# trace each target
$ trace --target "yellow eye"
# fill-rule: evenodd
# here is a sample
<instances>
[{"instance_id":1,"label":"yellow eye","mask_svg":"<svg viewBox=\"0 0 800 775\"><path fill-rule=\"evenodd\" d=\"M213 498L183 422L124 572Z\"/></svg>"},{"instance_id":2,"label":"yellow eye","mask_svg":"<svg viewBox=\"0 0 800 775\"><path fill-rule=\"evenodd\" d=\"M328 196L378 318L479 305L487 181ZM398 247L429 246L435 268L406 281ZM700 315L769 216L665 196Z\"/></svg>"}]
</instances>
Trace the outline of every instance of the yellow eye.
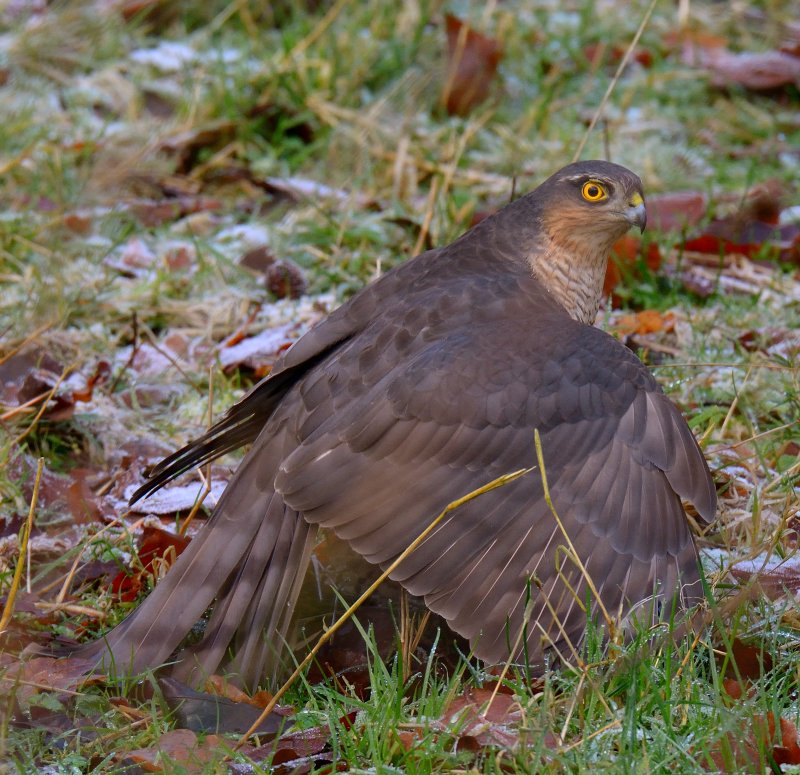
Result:
<instances>
[{"instance_id":1,"label":"yellow eye","mask_svg":"<svg viewBox=\"0 0 800 775\"><path fill-rule=\"evenodd\" d=\"M608 194L606 188L600 183L596 181L588 181L582 187L581 192L584 199L589 202L597 202L607 198Z\"/></svg>"}]
</instances>

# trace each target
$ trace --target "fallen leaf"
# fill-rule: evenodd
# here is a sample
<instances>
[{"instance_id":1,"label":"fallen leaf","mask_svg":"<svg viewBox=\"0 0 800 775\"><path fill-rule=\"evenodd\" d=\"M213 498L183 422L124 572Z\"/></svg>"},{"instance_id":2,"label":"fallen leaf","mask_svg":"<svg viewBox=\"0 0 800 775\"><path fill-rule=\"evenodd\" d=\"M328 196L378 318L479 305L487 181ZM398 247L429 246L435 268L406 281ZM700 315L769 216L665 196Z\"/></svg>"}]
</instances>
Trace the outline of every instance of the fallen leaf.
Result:
<instances>
[{"instance_id":1,"label":"fallen leaf","mask_svg":"<svg viewBox=\"0 0 800 775\"><path fill-rule=\"evenodd\" d=\"M36 657L29 659L7 659L3 665L4 670L0 678L0 694L13 695L22 708L26 709L37 694L41 692L73 692L88 683L98 683L107 680L103 675L93 673L96 664L95 660L76 657Z\"/></svg>"},{"instance_id":2,"label":"fallen leaf","mask_svg":"<svg viewBox=\"0 0 800 775\"><path fill-rule=\"evenodd\" d=\"M66 228L77 235L86 236L91 232L92 220L90 216L85 214L75 212L66 214L63 219L63 223Z\"/></svg>"},{"instance_id":3,"label":"fallen leaf","mask_svg":"<svg viewBox=\"0 0 800 775\"><path fill-rule=\"evenodd\" d=\"M633 334L642 335L664 331L670 331L674 329L675 315L671 313L663 314L656 310L649 309L631 314L621 316L615 323L614 329L624 336Z\"/></svg>"},{"instance_id":4,"label":"fallen leaf","mask_svg":"<svg viewBox=\"0 0 800 775\"><path fill-rule=\"evenodd\" d=\"M134 601L146 584L147 577L161 577L188 545L191 540L152 525L144 525L137 553L142 569L132 574L121 570L111 582L111 591L123 601L128 602Z\"/></svg>"},{"instance_id":5,"label":"fallen leaf","mask_svg":"<svg viewBox=\"0 0 800 775\"><path fill-rule=\"evenodd\" d=\"M170 223L191 214L210 212L222 209L221 200L205 196L193 195L181 195L160 200L141 199L128 203L127 207L144 226L154 228L165 223Z\"/></svg>"},{"instance_id":6,"label":"fallen leaf","mask_svg":"<svg viewBox=\"0 0 800 775\"><path fill-rule=\"evenodd\" d=\"M776 728L774 713L770 712L765 716L758 714L753 717L750 726L741 730L735 734L728 733L718 740L706 754L711 761L703 761L704 769L715 769L722 772L731 772L733 767L736 771L755 772L763 772L773 764L779 766L783 764L800 764L800 748L795 724L781 717Z\"/></svg>"},{"instance_id":7,"label":"fallen leaf","mask_svg":"<svg viewBox=\"0 0 800 775\"><path fill-rule=\"evenodd\" d=\"M768 598L773 600L781 597L787 593L794 595L800 590L800 555L794 555L786 559L767 557L762 556L746 560L741 560L732 565L730 572L736 579L744 583L757 583Z\"/></svg>"},{"instance_id":8,"label":"fallen leaf","mask_svg":"<svg viewBox=\"0 0 800 775\"><path fill-rule=\"evenodd\" d=\"M220 119L191 129L177 133L163 141L160 146L162 152L177 155L175 171L178 175L188 175L196 165L199 159L201 151L208 149L216 150L224 146L235 137L237 126L236 122L224 119Z\"/></svg>"},{"instance_id":9,"label":"fallen leaf","mask_svg":"<svg viewBox=\"0 0 800 775\"><path fill-rule=\"evenodd\" d=\"M712 74L712 84L721 87L736 85L755 91L767 91L790 85L796 85L800 80L800 58L778 51L736 53L726 49L716 48L702 51L696 62Z\"/></svg>"},{"instance_id":10,"label":"fallen leaf","mask_svg":"<svg viewBox=\"0 0 800 775\"><path fill-rule=\"evenodd\" d=\"M462 116L466 115L488 98L494 85L498 65L504 55L499 42L474 30L454 15L446 14L445 19L448 53L448 70L441 100L448 114Z\"/></svg>"},{"instance_id":11,"label":"fallen leaf","mask_svg":"<svg viewBox=\"0 0 800 775\"><path fill-rule=\"evenodd\" d=\"M197 260L197 255L196 250L192 244L180 244L169 247L164 253L163 258L167 268L171 271L185 271L194 267Z\"/></svg>"},{"instance_id":12,"label":"fallen leaf","mask_svg":"<svg viewBox=\"0 0 800 775\"><path fill-rule=\"evenodd\" d=\"M791 221L780 223L785 192L779 182L768 180L752 188L736 211L725 217L715 219L699 233L695 233L684 241L683 250L690 254L702 253L718 257L734 255L750 258L769 256L788 263L800 264L800 224Z\"/></svg>"},{"instance_id":13,"label":"fallen leaf","mask_svg":"<svg viewBox=\"0 0 800 775\"><path fill-rule=\"evenodd\" d=\"M179 725L194 732L212 732L220 734L243 734L259 719L262 709L248 701L235 700L212 693L196 691L172 678L162 677L158 682L167 703L174 713ZM275 710L261 721L255 732L269 739L275 737L283 728L291 723L286 718L292 713L292 709L284 707Z\"/></svg>"},{"instance_id":14,"label":"fallen leaf","mask_svg":"<svg viewBox=\"0 0 800 775\"><path fill-rule=\"evenodd\" d=\"M265 330L254 336L246 338L230 346L223 346L219 352L220 362L224 369L229 369L245 366L255 371L257 375L268 372L280 353L289 347L296 338L299 331L296 323L289 323L278 327Z\"/></svg>"},{"instance_id":15,"label":"fallen leaf","mask_svg":"<svg viewBox=\"0 0 800 775\"><path fill-rule=\"evenodd\" d=\"M705 217L707 210L707 199L705 195L699 192L691 191L682 191L647 196L647 216L648 228L661 232L678 232L688 227L696 225Z\"/></svg>"},{"instance_id":16,"label":"fallen leaf","mask_svg":"<svg viewBox=\"0 0 800 775\"><path fill-rule=\"evenodd\" d=\"M167 732L161 736L153 747L145 749L138 749L120 754L120 758L138 765L147 772L173 772L175 768L165 766L168 762L181 766L181 772L196 773L206 771L206 765L220 757L222 751L230 750L231 746L225 739L213 734L205 736L200 742L195 733L186 729L175 729Z\"/></svg>"},{"instance_id":17,"label":"fallen leaf","mask_svg":"<svg viewBox=\"0 0 800 775\"><path fill-rule=\"evenodd\" d=\"M343 202L352 202L357 206L363 208L373 208L377 206L375 200L362 194L349 192L343 189L334 188L314 180L296 177L279 178L275 177L266 177L259 181L255 179L266 191L277 194L295 201L309 201L317 203L321 200L331 199Z\"/></svg>"},{"instance_id":18,"label":"fallen leaf","mask_svg":"<svg viewBox=\"0 0 800 775\"><path fill-rule=\"evenodd\" d=\"M143 277L155 266L157 259L155 252L140 238L134 237L109 256L104 259L103 263L126 277Z\"/></svg>"},{"instance_id":19,"label":"fallen leaf","mask_svg":"<svg viewBox=\"0 0 800 775\"><path fill-rule=\"evenodd\" d=\"M257 274L261 274L265 272L267 268L276 262L276 256L266 245L262 245L247 251L239 260L239 265Z\"/></svg>"},{"instance_id":20,"label":"fallen leaf","mask_svg":"<svg viewBox=\"0 0 800 775\"><path fill-rule=\"evenodd\" d=\"M518 727L523 719L522 708L512 695L489 688L471 688L449 703L436 725L437 730L453 732L457 728L459 746L468 750L477 750L486 746L513 747L520 741Z\"/></svg>"},{"instance_id":21,"label":"fallen leaf","mask_svg":"<svg viewBox=\"0 0 800 775\"><path fill-rule=\"evenodd\" d=\"M783 51L745 52L734 52L727 48L725 39L694 30L682 30L679 34L668 37L667 43L680 49L682 59L686 65L705 70L710 74L712 84L718 87L740 86L755 91L768 91L800 83L800 58Z\"/></svg>"},{"instance_id":22,"label":"fallen leaf","mask_svg":"<svg viewBox=\"0 0 800 775\"><path fill-rule=\"evenodd\" d=\"M107 382L111 374L111 366L109 362L101 359L97 363L94 371L90 377L86 379L83 387L73 389L72 394L75 401L84 402L90 402L93 396L94 388Z\"/></svg>"}]
</instances>

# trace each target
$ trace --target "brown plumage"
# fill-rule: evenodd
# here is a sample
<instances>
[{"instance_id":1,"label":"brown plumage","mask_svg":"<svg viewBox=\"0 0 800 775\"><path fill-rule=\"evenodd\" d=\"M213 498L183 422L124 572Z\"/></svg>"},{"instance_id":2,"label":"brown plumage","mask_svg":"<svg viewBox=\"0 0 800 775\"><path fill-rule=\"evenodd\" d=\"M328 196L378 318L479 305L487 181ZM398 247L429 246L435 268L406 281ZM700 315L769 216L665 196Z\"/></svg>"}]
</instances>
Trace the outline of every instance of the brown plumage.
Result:
<instances>
[{"instance_id":1,"label":"brown plumage","mask_svg":"<svg viewBox=\"0 0 800 775\"><path fill-rule=\"evenodd\" d=\"M654 599L653 611L676 596L685 605L700 595L696 550L680 499L689 499L706 521L714 517L716 497L705 461L683 418L638 359L610 336L593 327L610 245L633 225L644 227L644 205L639 177L619 165L596 161L570 165L451 244L412 259L376 280L295 343L262 381L208 433L162 462L134 498L142 497L188 469L246 443L254 443L203 530L139 609L85 652L113 656L118 668L144 669L166 662L198 619L214 604L202 642L179 655L181 669L231 670L245 683L256 684L279 663L294 604L309 562L317 525L331 528L367 561L386 567L448 503L505 473L535 465L534 428L539 430L553 503L607 610L617 616ZM563 652L578 642L586 623L587 581L564 555L565 540L544 499L540 472L534 471L455 510L391 576L469 639L477 655L489 661L504 659L526 624L525 654L536 665L548 651Z\"/></svg>"}]
</instances>

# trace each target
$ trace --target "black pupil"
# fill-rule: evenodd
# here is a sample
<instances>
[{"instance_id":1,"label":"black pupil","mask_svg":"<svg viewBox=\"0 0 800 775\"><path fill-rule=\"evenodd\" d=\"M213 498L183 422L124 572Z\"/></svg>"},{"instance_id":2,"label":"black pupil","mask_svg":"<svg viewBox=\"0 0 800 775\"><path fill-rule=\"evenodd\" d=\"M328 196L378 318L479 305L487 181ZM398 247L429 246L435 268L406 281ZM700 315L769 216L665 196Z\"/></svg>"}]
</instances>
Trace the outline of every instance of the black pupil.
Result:
<instances>
[{"instance_id":1,"label":"black pupil","mask_svg":"<svg viewBox=\"0 0 800 775\"><path fill-rule=\"evenodd\" d=\"M591 198L595 198L600 195L599 194L599 189L597 186L591 185L593 186L588 187L587 192L589 197Z\"/></svg>"}]
</instances>

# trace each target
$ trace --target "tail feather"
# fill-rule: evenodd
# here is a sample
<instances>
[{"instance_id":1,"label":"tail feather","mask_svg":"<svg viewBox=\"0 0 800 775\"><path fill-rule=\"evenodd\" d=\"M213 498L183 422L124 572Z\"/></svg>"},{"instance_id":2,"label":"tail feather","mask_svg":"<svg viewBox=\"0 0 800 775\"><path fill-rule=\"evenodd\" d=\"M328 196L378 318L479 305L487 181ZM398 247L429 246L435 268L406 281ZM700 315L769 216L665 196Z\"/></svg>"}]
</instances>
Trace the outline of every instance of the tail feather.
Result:
<instances>
[{"instance_id":1,"label":"tail feather","mask_svg":"<svg viewBox=\"0 0 800 775\"><path fill-rule=\"evenodd\" d=\"M104 638L81 648L77 652L119 672L139 672L165 663L211 605L217 601L202 641L184 652L175 672L184 677L188 671L200 676L212 673L229 660L229 647L232 652L231 666L241 670L239 677L252 685L264 676L256 668L273 663L276 654L281 653L290 615L309 561L312 541L311 527L270 488L271 477L264 473L281 456L281 438L263 439L263 448L245 459L220 500L210 520L140 606Z\"/></svg>"},{"instance_id":2,"label":"tail feather","mask_svg":"<svg viewBox=\"0 0 800 775\"><path fill-rule=\"evenodd\" d=\"M279 495L273 494L261 518L259 529L237 571L229 577L215 604L203 638L199 643L185 650L173 672L183 680L196 684L222 666L231 679L252 688L264 677L266 669L274 676L280 667L279 660L300 586L308 565L313 539L311 528L298 514L284 505Z\"/></svg>"},{"instance_id":3,"label":"tail feather","mask_svg":"<svg viewBox=\"0 0 800 775\"><path fill-rule=\"evenodd\" d=\"M269 675L274 681L285 666L286 653L285 644L296 604L310 561L317 531L301 518L296 518L290 527L288 552L281 556L282 562L277 562L275 557L263 573L258 592L253 598L245 619L251 625L239 628L234 669L246 685L252 686L265 675Z\"/></svg>"},{"instance_id":4,"label":"tail feather","mask_svg":"<svg viewBox=\"0 0 800 775\"><path fill-rule=\"evenodd\" d=\"M138 672L165 662L211 604L222 586L246 554L253 535L252 520L247 520L232 536L223 511L217 511L216 517L190 545L167 575L129 617L100 640L78 651L83 656L97 656L104 665L112 662L118 672ZM191 597L185 594L186 589L195 590Z\"/></svg>"}]
</instances>

